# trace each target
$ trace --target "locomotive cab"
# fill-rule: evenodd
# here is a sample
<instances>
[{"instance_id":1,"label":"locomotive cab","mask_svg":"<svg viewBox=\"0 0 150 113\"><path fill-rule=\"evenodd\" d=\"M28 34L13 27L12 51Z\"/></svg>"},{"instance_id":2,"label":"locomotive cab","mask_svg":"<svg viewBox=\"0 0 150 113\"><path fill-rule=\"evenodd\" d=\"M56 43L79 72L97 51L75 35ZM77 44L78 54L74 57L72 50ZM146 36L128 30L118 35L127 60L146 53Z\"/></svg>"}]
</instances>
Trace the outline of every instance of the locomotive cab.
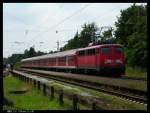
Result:
<instances>
[{"instance_id":1,"label":"locomotive cab","mask_svg":"<svg viewBox=\"0 0 150 113\"><path fill-rule=\"evenodd\" d=\"M100 72L116 74L123 75L125 72L125 67L124 54L122 46L118 45L105 45L107 46L103 46L99 48L99 62L100 62L99 66L99 70Z\"/></svg>"}]
</instances>

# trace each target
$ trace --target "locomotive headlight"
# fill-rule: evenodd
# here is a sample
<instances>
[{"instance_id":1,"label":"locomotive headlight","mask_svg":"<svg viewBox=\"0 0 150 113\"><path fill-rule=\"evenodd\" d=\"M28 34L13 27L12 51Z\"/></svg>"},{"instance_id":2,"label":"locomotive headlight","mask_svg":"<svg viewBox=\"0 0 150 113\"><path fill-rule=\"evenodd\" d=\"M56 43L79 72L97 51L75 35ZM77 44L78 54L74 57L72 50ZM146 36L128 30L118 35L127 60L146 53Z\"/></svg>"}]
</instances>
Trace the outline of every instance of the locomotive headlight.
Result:
<instances>
[{"instance_id":1,"label":"locomotive headlight","mask_svg":"<svg viewBox=\"0 0 150 113\"><path fill-rule=\"evenodd\" d=\"M112 60L108 59L107 60L106 59L104 63L107 64L112 63Z\"/></svg>"},{"instance_id":2,"label":"locomotive headlight","mask_svg":"<svg viewBox=\"0 0 150 113\"><path fill-rule=\"evenodd\" d=\"M116 63L122 63L120 64L124 63L120 60L116 60Z\"/></svg>"}]
</instances>

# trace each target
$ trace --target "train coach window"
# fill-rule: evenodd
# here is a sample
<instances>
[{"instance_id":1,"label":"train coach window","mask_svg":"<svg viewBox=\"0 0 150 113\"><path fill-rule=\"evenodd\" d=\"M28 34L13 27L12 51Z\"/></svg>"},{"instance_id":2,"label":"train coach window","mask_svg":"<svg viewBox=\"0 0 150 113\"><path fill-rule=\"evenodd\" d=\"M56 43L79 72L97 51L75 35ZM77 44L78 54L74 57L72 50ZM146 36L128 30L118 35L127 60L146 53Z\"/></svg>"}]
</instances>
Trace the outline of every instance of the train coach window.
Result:
<instances>
[{"instance_id":1,"label":"train coach window","mask_svg":"<svg viewBox=\"0 0 150 113\"><path fill-rule=\"evenodd\" d=\"M116 49L115 47L115 52L119 53L123 52L123 49L119 47L117 47Z\"/></svg>"},{"instance_id":2,"label":"train coach window","mask_svg":"<svg viewBox=\"0 0 150 113\"><path fill-rule=\"evenodd\" d=\"M87 55L94 55L95 53L95 49L91 49L87 50Z\"/></svg>"},{"instance_id":3,"label":"train coach window","mask_svg":"<svg viewBox=\"0 0 150 113\"><path fill-rule=\"evenodd\" d=\"M69 61L73 61L74 59L74 57L73 56L69 56L68 59Z\"/></svg>"},{"instance_id":4,"label":"train coach window","mask_svg":"<svg viewBox=\"0 0 150 113\"><path fill-rule=\"evenodd\" d=\"M56 62L56 58L53 58L52 61L54 64Z\"/></svg>"},{"instance_id":5,"label":"train coach window","mask_svg":"<svg viewBox=\"0 0 150 113\"><path fill-rule=\"evenodd\" d=\"M38 59L37 62L38 66L40 62Z\"/></svg>"},{"instance_id":6,"label":"train coach window","mask_svg":"<svg viewBox=\"0 0 150 113\"><path fill-rule=\"evenodd\" d=\"M65 62L65 57L62 57L57 60L60 62Z\"/></svg>"},{"instance_id":7,"label":"train coach window","mask_svg":"<svg viewBox=\"0 0 150 113\"><path fill-rule=\"evenodd\" d=\"M111 48L107 47L103 47L102 49L101 47L101 53L108 54L111 52Z\"/></svg>"},{"instance_id":8,"label":"train coach window","mask_svg":"<svg viewBox=\"0 0 150 113\"><path fill-rule=\"evenodd\" d=\"M82 56L86 55L85 54L85 51L79 51L79 55Z\"/></svg>"}]
</instances>

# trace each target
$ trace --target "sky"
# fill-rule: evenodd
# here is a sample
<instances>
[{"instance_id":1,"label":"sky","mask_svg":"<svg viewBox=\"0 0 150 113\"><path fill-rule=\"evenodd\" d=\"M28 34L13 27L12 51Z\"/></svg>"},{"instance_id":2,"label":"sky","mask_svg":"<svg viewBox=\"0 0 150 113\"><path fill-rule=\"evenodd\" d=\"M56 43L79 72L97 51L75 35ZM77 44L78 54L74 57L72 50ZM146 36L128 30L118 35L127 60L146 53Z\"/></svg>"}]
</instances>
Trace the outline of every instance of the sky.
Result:
<instances>
[{"instance_id":1,"label":"sky","mask_svg":"<svg viewBox=\"0 0 150 113\"><path fill-rule=\"evenodd\" d=\"M34 47L36 51L48 52L57 50L57 43L55 42L59 41L60 45L60 47L62 47L66 44L68 40L72 39L77 31L80 33L84 24L87 23L95 22L96 24L99 28L103 26L110 26L114 28L115 28L115 22L117 21L117 17L120 17L120 11L125 9L131 6L134 3L3 3L3 57L7 57L12 55L13 54L21 54L27 49L29 50L30 47ZM147 3L135 3L138 5L144 4L145 5Z\"/></svg>"}]
</instances>

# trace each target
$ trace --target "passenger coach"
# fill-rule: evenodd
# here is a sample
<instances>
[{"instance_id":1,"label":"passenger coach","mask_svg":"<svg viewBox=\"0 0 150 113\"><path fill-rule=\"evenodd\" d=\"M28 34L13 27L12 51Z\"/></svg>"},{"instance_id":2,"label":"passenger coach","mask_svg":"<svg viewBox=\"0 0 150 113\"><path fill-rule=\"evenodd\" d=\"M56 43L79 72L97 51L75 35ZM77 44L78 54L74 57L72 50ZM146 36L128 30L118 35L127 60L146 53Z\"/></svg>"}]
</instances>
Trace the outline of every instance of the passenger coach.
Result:
<instances>
[{"instance_id":1,"label":"passenger coach","mask_svg":"<svg viewBox=\"0 0 150 113\"><path fill-rule=\"evenodd\" d=\"M62 71L81 72L87 73L91 72L103 74L110 74L123 75L125 72L125 63L124 52L122 46L119 44L102 44L104 45L99 45L83 48L75 49L62 52L55 53L51 54L44 55L30 58L24 59L20 62L22 62L22 67L26 68L43 69L57 71Z\"/></svg>"}]
</instances>

